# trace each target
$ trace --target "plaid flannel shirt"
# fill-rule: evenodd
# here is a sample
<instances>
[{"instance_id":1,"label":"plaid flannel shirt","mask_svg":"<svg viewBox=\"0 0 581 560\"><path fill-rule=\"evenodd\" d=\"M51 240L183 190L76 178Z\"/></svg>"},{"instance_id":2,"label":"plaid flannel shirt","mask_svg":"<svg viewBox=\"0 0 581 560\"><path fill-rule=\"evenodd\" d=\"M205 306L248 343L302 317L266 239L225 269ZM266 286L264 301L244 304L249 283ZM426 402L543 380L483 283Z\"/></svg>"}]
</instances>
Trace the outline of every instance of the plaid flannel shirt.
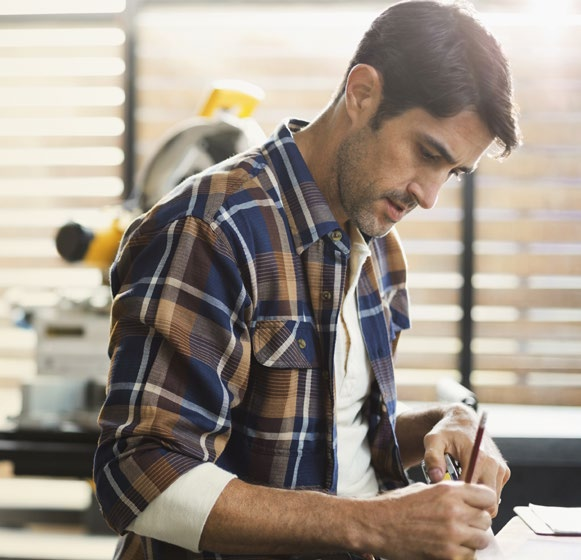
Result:
<instances>
[{"instance_id":1,"label":"plaid flannel shirt","mask_svg":"<svg viewBox=\"0 0 581 560\"><path fill-rule=\"evenodd\" d=\"M184 182L128 228L111 271L113 300L110 348L111 364L107 397L100 416L101 437L95 459L96 491L103 513L111 526L120 533L149 503L182 474L208 460L250 482L284 488L309 488L335 493L337 484L333 360L338 315L342 301L350 247L349 238L339 227L298 150L291 133L306 124L299 120L283 124L264 145L232 158ZM373 464L383 489L406 484L395 436L395 391L392 355L400 331L408 327L405 257L394 229L386 237L369 239L372 256L366 262L358 285L358 302L362 331L376 380L366 406ZM164 543L127 533L120 544L118 558L192 558L200 556Z\"/></svg>"}]
</instances>

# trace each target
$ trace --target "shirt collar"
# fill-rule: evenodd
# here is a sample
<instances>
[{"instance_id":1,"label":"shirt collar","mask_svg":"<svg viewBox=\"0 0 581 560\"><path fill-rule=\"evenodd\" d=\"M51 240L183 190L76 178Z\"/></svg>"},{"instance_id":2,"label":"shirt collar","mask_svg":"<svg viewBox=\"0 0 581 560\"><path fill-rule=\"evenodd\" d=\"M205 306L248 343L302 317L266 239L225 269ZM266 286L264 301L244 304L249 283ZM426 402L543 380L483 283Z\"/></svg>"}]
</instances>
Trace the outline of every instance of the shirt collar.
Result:
<instances>
[{"instance_id":1,"label":"shirt collar","mask_svg":"<svg viewBox=\"0 0 581 560\"><path fill-rule=\"evenodd\" d=\"M265 148L278 181L281 196L294 240L297 253L300 254L316 241L333 231L339 229L339 225L333 215L325 198L315 182L295 142L292 134L305 127L309 123L296 119L282 123L265 144ZM345 244L346 236L342 237L341 249L347 252L350 248Z\"/></svg>"}]
</instances>

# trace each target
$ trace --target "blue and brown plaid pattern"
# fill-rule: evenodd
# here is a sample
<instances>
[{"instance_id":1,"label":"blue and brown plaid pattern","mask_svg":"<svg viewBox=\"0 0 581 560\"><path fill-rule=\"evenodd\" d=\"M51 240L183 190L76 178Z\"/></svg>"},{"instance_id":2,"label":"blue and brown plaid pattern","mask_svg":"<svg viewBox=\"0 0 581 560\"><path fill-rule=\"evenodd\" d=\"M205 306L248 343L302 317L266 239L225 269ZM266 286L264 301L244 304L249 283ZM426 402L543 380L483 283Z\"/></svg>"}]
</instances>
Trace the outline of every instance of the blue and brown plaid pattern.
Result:
<instances>
[{"instance_id":1,"label":"blue and brown plaid pattern","mask_svg":"<svg viewBox=\"0 0 581 560\"><path fill-rule=\"evenodd\" d=\"M250 482L285 488L309 488L335 493L337 481L334 411L333 358L337 321L343 295L350 245L309 172L293 140L291 131L305 123L293 121L281 127L265 144L188 179L129 227L111 272L111 288L114 296L110 345L111 365L107 398L100 416L101 437L95 460L95 479L99 501L110 524L119 532L181 474L208 460ZM409 327L405 260L395 229L385 237L369 240L372 256L365 264L359 284L358 303L364 337L376 380L366 408L369 419L373 461L383 488L404 485L405 479L394 435L395 395L392 355L400 331ZM157 556L153 550L169 546L128 533L121 544L119 558L192 558L201 556L172 548L171 556Z\"/></svg>"}]
</instances>

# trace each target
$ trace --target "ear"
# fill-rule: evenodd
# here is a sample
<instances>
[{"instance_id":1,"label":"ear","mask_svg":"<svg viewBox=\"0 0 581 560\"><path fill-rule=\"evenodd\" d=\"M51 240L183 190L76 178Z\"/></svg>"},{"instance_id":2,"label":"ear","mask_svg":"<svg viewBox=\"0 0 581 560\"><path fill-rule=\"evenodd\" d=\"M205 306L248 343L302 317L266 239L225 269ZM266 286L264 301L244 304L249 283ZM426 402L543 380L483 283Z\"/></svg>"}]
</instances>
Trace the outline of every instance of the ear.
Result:
<instances>
[{"instance_id":1,"label":"ear","mask_svg":"<svg viewBox=\"0 0 581 560\"><path fill-rule=\"evenodd\" d=\"M382 81L380 75L374 67L366 64L357 64L351 70L347 79L345 91L345 104L347 112L350 117L354 125L362 120L366 123L375 113L381 100L382 86Z\"/></svg>"}]
</instances>

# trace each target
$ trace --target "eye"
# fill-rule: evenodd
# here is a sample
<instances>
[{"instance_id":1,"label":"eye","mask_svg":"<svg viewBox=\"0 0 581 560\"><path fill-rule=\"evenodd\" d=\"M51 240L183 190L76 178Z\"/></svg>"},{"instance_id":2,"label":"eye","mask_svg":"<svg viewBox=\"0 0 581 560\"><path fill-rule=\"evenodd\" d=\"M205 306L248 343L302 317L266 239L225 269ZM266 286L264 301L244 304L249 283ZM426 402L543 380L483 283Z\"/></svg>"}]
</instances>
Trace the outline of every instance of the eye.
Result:
<instances>
[{"instance_id":1,"label":"eye","mask_svg":"<svg viewBox=\"0 0 581 560\"><path fill-rule=\"evenodd\" d=\"M431 162L436 162L441 157L437 154L435 154L431 152L426 148L424 146L420 146L420 151L422 158Z\"/></svg>"},{"instance_id":2,"label":"eye","mask_svg":"<svg viewBox=\"0 0 581 560\"><path fill-rule=\"evenodd\" d=\"M419 152L421 156L422 160L431 165L434 165L440 167L448 164L448 160L443 158L440 153L435 153L428 148L422 144L419 144ZM464 168L451 168L448 173L448 178L455 177L459 182L462 175L466 173Z\"/></svg>"}]
</instances>

